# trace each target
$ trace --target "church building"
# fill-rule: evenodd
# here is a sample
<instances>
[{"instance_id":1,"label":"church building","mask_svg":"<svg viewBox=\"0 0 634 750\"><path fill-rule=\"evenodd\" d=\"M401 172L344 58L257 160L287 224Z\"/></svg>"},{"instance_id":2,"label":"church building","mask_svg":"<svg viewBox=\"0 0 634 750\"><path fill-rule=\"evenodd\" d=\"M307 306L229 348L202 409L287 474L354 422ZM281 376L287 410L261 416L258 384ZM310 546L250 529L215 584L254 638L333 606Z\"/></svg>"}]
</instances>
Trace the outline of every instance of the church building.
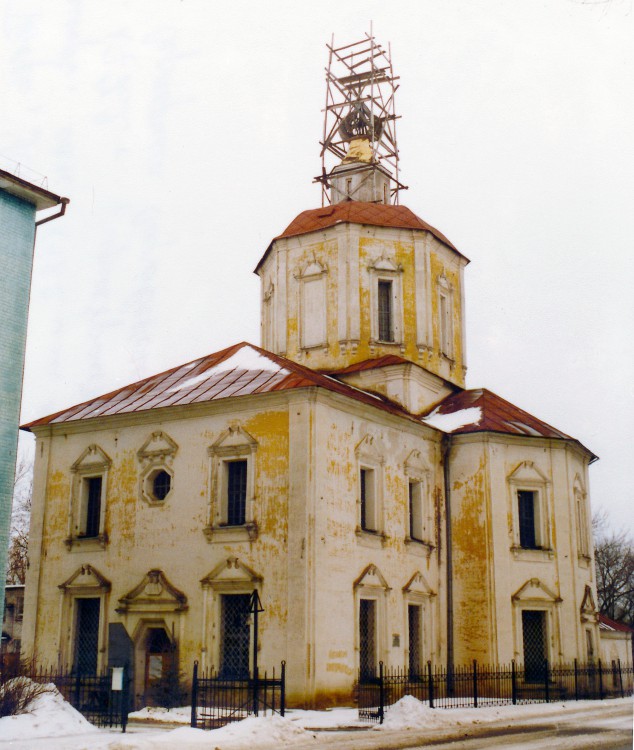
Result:
<instances>
[{"instance_id":1,"label":"church building","mask_svg":"<svg viewBox=\"0 0 634 750\"><path fill-rule=\"evenodd\" d=\"M588 466L596 457L578 441L485 389L466 389L464 272L469 260L441 233L401 203L393 104L395 85L388 53L371 38L330 51L323 154L335 164L322 169L323 206L300 213L266 248L255 269L261 281L261 347L243 342L25 425L37 437L30 552L22 640L23 652L49 664L76 665L86 672L127 660L134 669L134 692L140 703L175 663L187 675L195 661L228 675L244 675L252 664L253 618L248 616L252 591L260 597L258 663L269 670L286 661L288 703L310 707L350 702L359 673L372 673L379 663L421 672L425 663L523 663L527 666L598 657L599 638L588 491Z\"/></svg>"}]
</instances>

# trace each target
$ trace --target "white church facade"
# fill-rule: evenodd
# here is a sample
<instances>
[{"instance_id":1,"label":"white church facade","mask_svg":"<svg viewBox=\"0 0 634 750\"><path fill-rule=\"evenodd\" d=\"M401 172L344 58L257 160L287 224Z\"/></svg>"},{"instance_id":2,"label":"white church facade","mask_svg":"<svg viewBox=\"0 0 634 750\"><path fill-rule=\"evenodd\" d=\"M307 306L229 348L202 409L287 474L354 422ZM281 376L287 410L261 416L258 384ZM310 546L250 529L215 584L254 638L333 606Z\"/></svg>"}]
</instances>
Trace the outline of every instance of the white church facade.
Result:
<instances>
[{"instance_id":1,"label":"white church facade","mask_svg":"<svg viewBox=\"0 0 634 750\"><path fill-rule=\"evenodd\" d=\"M354 133L344 133L344 157L327 184L331 204L303 212L269 245L255 269L261 280L261 347L241 343L24 426L37 438L30 551L22 640L23 652L49 664L76 664L89 671L126 660L134 669L134 690L140 701L175 659L186 673L195 661L228 674L243 674L252 662L252 621L247 618L250 594L257 590L263 609L259 618L259 664L270 668L286 661L289 703L314 706L350 702L359 672L371 672L379 663L421 671L425 663L536 663L594 659L600 646L588 492L588 466L596 457L582 444L489 391L466 389L464 270L469 260L442 234L398 203L372 146L382 136L365 132L358 116Z\"/></svg>"}]
</instances>

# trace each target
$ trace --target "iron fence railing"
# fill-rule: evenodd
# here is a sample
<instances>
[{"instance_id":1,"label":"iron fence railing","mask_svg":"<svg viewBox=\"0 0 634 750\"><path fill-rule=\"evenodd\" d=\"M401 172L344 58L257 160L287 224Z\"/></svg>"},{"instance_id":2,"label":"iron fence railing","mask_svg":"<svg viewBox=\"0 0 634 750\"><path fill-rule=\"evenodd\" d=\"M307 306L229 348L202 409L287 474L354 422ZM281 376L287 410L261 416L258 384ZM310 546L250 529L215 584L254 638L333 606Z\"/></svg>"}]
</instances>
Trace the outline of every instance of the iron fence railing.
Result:
<instances>
[{"instance_id":1,"label":"iron fence railing","mask_svg":"<svg viewBox=\"0 0 634 750\"><path fill-rule=\"evenodd\" d=\"M20 666L16 669L3 671L0 675L0 683L15 677L26 677L40 684L53 683L64 698L90 722L100 727L113 727L120 726L124 732L128 722L130 681L126 670L113 678L113 669L109 668L97 673L82 673L76 670L55 668L41 668L32 666Z\"/></svg>"},{"instance_id":2,"label":"iron fence railing","mask_svg":"<svg viewBox=\"0 0 634 750\"><path fill-rule=\"evenodd\" d=\"M200 673L197 662L195 662L192 680L191 713L191 726L195 728L214 729L244 718L249 715L266 715L270 713L278 713L283 716L285 711L285 662L282 660L279 678L273 670L271 677L265 672L262 678L258 669L254 675L234 676L211 670Z\"/></svg>"},{"instance_id":3,"label":"iron fence railing","mask_svg":"<svg viewBox=\"0 0 634 750\"><path fill-rule=\"evenodd\" d=\"M600 699L630 695L634 687L634 668L621 666L620 661L614 661L608 666L600 661L582 664L575 661L571 663L552 665L547 662L538 670L533 664L528 671L514 662L507 665L481 665L476 662L451 668L429 663L419 673L401 669L385 669L382 661L374 674L360 673L357 689L359 720L382 723L388 708L406 695L410 695L434 708L457 708L547 702L565 700Z\"/></svg>"}]
</instances>

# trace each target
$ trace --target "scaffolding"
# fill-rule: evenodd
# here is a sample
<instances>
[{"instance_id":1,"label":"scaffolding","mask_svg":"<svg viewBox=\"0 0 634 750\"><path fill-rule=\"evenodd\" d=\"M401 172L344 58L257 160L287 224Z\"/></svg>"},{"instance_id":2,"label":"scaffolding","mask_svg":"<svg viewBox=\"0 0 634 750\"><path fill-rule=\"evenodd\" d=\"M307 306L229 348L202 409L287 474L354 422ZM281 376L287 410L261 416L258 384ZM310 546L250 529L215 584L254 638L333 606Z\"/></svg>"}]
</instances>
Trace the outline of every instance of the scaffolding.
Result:
<instances>
[{"instance_id":1,"label":"scaffolding","mask_svg":"<svg viewBox=\"0 0 634 750\"><path fill-rule=\"evenodd\" d=\"M378 170L389 177L390 191L389 202L398 204L399 191L407 188L399 180L399 158L396 135L395 95L400 77L394 76L389 43L387 49L378 43L370 30L361 40L335 48L334 39L327 47L329 54L326 72L326 98L321 152L322 172L314 180L322 184L322 206L332 202L329 190L333 172L342 164L359 162L358 172L364 172L363 181L376 180ZM354 159L351 147L352 142L361 142L365 150L363 159Z\"/></svg>"}]
</instances>

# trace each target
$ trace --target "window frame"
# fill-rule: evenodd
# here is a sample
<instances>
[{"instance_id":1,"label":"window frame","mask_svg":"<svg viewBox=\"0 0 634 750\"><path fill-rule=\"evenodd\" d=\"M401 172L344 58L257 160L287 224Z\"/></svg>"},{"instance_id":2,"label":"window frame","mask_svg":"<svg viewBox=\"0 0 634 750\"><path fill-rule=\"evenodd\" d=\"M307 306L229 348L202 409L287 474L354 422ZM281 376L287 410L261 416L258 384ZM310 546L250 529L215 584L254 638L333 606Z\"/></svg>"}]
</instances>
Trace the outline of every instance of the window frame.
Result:
<instances>
[{"instance_id":1,"label":"window frame","mask_svg":"<svg viewBox=\"0 0 634 750\"><path fill-rule=\"evenodd\" d=\"M382 256L368 266L370 293L370 335L372 345L397 346L402 348L404 339L403 300L403 269L401 265L394 262L386 256ZM391 340L385 340L380 337L379 312L379 286L382 282L391 284Z\"/></svg>"},{"instance_id":2,"label":"window frame","mask_svg":"<svg viewBox=\"0 0 634 750\"><path fill-rule=\"evenodd\" d=\"M68 515L67 537L64 542L69 551L83 548L104 549L108 542L108 536L105 528L106 522L108 475L112 462L108 455L95 443L87 447L77 460L71 467L71 486ZM99 478L101 482L98 518L96 534L87 535L90 498L90 481Z\"/></svg>"},{"instance_id":3,"label":"window frame","mask_svg":"<svg viewBox=\"0 0 634 750\"><path fill-rule=\"evenodd\" d=\"M380 570L375 565L369 564L353 584L354 598L354 646L356 658L356 667L359 671L361 667L361 643L360 624L361 600L370 600L375 602L375 655L377 668L380 661L387 663L388 650L387 645L387 598L391 590Z\"/></svg>"},{"instance_id":4,"label":"window frame","mask_svg":"<svg viewBox=\"0 0 634 750\"><path fill-rule=\"evenodd\" d=\"M236 424L228 428L208 450L209 462L209 494L206 526L203 530L208 542L224 542L254 540L258 537L258 528L255 516L255 488L256 460L258 444L251 435ZM229 525L228 464L237 461L246 461L246 479L244 523L239 525Z\"/></svg>"},{"instance_id":5,"label":"window frame","mask_svg":"<svg viewBox=\"0 0 634 750\"><path fill-rule=\"evenodd\" d=\"M437 309L438 331L438 349L440 354L453 361L455 357L453 316L454 306L454 291L453 287L443 272L437 279Z\"/></svg>"},{"instance_id":6,"label":"window frame","mask_svg":"<svg viewBox=\"0 0 634 750\"><path fill-rule=\"evenodd\" d=\"M366 435L356 447L355 452L357 463L357 477L355 485L357 511L356 516L356 532L357 536L381 545L385 543L386 537L384 532L383 473L384 460L378 439L371 435ZM365 487L365 494L362 484L362 475L372 484ZM370 510L371 518L367 517L368 501L371 505ZM368 488L370 492L368 498Z\"/></svg>"},{"instance_id":7,"label":"window frame","mask_svg":"<svg viewBox=\"0 0 634 750\"><path fill-rule=\"evenodd\" d=\"M299 347L303 350L308 350L328 347L327 295L327 280L328 268L314 259L296 277L298 281L298 299ZM314 337L308 338L308 332L313 333L313 326L315 322L315 317L311 316L311 324L308 323L307 318L309 311L307 296L309 288L314 294L316 299L321 298L323 315L316 319L320 326Z\"/></svg>"},{"instance_id":8,"label":"window frame","mask_svg":"<svg viewBox=\"0 0 634 750\"><path fill-rule=\"evenodd\" d=\"M530 559L552 558L554 554L551 544L551 533L548 515L550 504L550 496L551 482L537 467L534 462L526 460L520 463L507 478L511 516L513 520L512 539L511 550L515 556ZM535 547L522 546L520 510L520 496L521 492L533 492L533 507L535 538Z\"/></svg>"}]
</instances>

